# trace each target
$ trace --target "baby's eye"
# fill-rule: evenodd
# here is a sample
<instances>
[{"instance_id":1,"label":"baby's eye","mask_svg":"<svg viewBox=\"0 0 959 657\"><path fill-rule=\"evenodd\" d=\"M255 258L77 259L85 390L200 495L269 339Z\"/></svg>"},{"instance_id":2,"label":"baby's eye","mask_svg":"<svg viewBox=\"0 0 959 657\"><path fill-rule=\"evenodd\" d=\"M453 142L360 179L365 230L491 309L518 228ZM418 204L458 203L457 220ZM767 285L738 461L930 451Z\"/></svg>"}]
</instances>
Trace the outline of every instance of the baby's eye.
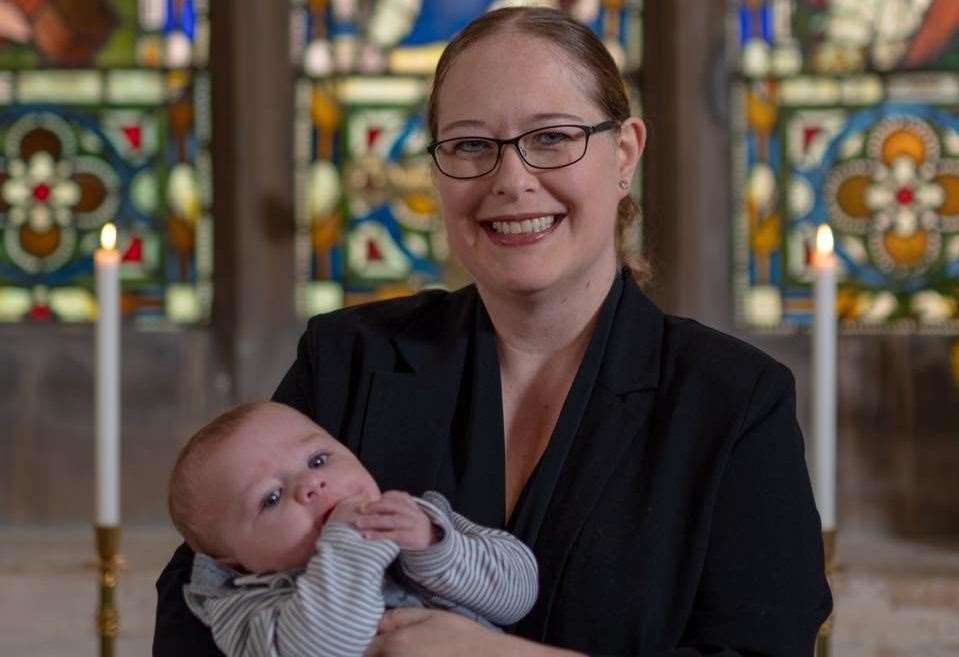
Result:
<instances>
[{"instance_id":1,"label":"baby's eye","mask_svg":"<svg viewBox=\"0 0 959 657\"><path fill-rule=\"evenodd\" d=\"M314 469L318 468L323 465L328 461L329 454L325 453L318 453L313 455L309 458L308 465L310 468Z\"/></svg>"},{"instance_id":2,"label":"baby's eye","mask_svg":"<svg viewBox=\"0 0 959 657\"><path fill-rule=\"evenodd\" d=\"M282 494L282 490L280 487L269 492L263 499L261 505L264 510L278 505L281 499Z\"/></svg>"}]
</instances>

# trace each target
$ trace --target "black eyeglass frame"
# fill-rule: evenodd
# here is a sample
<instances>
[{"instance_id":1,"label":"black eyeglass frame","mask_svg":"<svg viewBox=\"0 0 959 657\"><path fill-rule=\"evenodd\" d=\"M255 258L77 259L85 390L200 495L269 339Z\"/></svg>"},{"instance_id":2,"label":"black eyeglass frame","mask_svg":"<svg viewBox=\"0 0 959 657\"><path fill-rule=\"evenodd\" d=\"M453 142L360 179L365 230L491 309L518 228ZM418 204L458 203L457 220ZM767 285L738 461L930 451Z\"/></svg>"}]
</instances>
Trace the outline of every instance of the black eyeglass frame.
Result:
<instances>
[{"instance_id":1,"label":"black eyeglass frame","mask_svg":"<svg viewBox=\"0 0 959 657\"><path fill-rule=\"evenodd\" d=\"M584 158L588 150L589 139L592 135L612 129L619 126L621 122L611 119L592 126L576 124L561 124L545 126L533 129L509 139L499 139L490 137L470 136L464 136L441 140L430 144L426 148L440 172L448 177L460 180L468 180L477 178L487 175L497 168L502 156L502 148L507 145L513 145L524 164L535 169L546 170L552 170L568 167ZM519 144L520 140L530 134L550 129L553 128L578 128L583 130L586 136L583 152L577 159L565 164L554 166L540 166L530 163L526 158ZM456 176L445 172L440 164L436 155L436 150L443 143L473 139L496 143L498 147L496 159L490 169L480 174L469 176Z\"/></svg>"}]
</instances>

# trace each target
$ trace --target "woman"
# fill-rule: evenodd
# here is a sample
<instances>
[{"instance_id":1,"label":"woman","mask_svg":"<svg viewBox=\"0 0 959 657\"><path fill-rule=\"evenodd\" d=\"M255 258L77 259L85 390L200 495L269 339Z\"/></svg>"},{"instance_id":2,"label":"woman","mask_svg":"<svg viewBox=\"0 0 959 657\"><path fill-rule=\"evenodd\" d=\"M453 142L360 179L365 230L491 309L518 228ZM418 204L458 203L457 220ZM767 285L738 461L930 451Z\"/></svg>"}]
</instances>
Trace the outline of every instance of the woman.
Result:
<instances>
[{"instance_id":1,"label":"woman","mask_svg":"<svg viewBox=\"0 0 959 657\"><path fill-rule=\"evenodd\" d=\"M632 116L616 66L593 34L557 11L507 8L480 17L450 44L439 63L429 109L434 175L451 246L477 283L452 294L435 291L313 318L301 342L297 359L274 396L308 413L351 447L386 489L439 490L474 522L507 528L531 546L541 567L540 597L532 612L507 634L496 634L440 610L388 611L370 655L561 655L811 655L816 632L832 607L824 575L819 522L806 473L792 377L786 368L749 346L688 320L664 316L638 289L622 237L634 219L628 190L645 141L644 125ZM192 555L180 549L158 583L160 597L155 655L215 655L204 633L184 612L178 595Z\"/></svg>"}]
</instances>

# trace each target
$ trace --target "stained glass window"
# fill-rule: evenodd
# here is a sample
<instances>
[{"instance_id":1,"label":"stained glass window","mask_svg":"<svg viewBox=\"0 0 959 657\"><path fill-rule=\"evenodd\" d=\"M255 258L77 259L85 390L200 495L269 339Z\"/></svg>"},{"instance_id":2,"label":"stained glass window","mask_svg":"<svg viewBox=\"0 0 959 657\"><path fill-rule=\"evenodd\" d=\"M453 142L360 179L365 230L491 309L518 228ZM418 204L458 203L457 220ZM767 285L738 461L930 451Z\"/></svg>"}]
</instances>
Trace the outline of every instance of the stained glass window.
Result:
<instances>
[{"instance_id":1,"label":"stained glass window","mask_svg":"<svg viewBox=\"0 0 959 657\"><path fill-rule=\"evenodd\" d=\"M355 303L406 294L428 285L456 285L466 278L450 257L430 181L424 108L432 73L444 46L456 32L485 11L506 4L487 0L438 0L322 2L291 0L291 47L298 78L295 91L296 115L294 133L297 234L297 308L305 316ZM560 3L602 37L626 73L640 67L640 0Z\"/></svg>"},{"instance_id":2,"label":"stained glass window","mask_svg":"<svg viewBox=\"0 0 959 657\"><path fill-rule=\"evenodd\" d=\"M959 4L952 0L745 0L731 3L730 31L737 64L732 115L734 120L735 280L738 318L748 327L789 329L810 324L812 308L809 257L816 226L828 222L835 234L841 276L837 310L844 332L955 332L959 331L959 38Z\"/></svg>"},{"instance_id":3,"label":"stained glass window","mask_svg":"<svg viewBox=\"0 0 959 657\"><path fill-rule=\"evenodd\" d=\"M205 69L208 52L208 0L10 0L0 5L0 321L88 321L95 317L92 256L102 225L110 220L118 225L124 314L140 322L201 322L208 317L212 294L212 249L209 79Z\"/></svg>"}]
</instances>

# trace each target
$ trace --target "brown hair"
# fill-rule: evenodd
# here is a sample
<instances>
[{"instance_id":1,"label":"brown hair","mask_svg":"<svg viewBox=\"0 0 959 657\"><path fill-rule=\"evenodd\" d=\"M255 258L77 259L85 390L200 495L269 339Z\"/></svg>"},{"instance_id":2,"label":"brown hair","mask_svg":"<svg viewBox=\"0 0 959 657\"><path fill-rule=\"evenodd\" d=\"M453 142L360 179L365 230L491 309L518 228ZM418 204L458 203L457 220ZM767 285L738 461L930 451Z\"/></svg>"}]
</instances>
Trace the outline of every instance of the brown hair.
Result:
<instances>
[{"instance_id":1,"label":"brown hair","mask_svg":"<svg viewBox=\"0 0 959 657\"><path fill-rule=\"evenodd\" d=\"M447 45L438 61L427 109L427 121L432 138L436 140L439 91L455 59L472 45L485 38L504 32L513 31L540 38L563 50L588 73L586 79L593 80L592 99L610 119L622 122L631 116L630 104L621 75L609 52L591 30L562 11L546 8L511 7L491 11L474 20ZM639 251L639 208L630 194L619 202L615 235L618 260L630 268L637 284L647 283L651 276L651 268Z\"/></svg>"},{"instance_id":2,"label":"brown hair","mask_svg":"<svg viewBox=\"0 0 959 657\"><path fill-rule=\"evenodd\" d=\"M237 427L253 413L274 403L259 401L240 405L220 415L196 432L182 448L170 476L168 491L168 511L174 526L193 550L217 557L221 547L211 537L208 519L201 511L199 500L198 481L202 475L202 469L213 450L234 434Z\"/></svg>"}]
</instances>

